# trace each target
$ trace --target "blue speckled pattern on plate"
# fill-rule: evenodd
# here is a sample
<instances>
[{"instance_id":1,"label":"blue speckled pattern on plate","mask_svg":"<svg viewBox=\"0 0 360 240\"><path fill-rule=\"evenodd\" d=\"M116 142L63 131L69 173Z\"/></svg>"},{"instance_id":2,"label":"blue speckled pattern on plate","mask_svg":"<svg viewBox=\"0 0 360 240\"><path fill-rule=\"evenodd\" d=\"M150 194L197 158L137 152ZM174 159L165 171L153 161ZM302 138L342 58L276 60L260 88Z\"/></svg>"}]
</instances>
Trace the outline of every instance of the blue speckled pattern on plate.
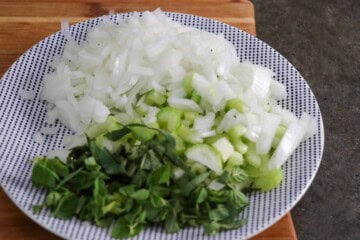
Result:
<instances>
[{"instance_id":1,"label":"blue speckled pattern on plate","mask_svg":"<svg viewBox=\"0 0 360 240\"><path fill-rule=\"evenodd\" d=\"M33 140L33 135L46 125L45 120L46 108L44 102L39 101L39 94L43 77L50 70L48 63L56 55L61 54L66 41L61 32L57 32L39 43L30 49L17 60L4 75L0 83L0 183L7 194L22 211L45 228L66 239L110 239L110 230L99 228L88 223L79 221L75 219L65 221L51 217L48 211L43 210L37 215L32 214L31 208L32 204L42 202L45 196L44 192L33 187L30 180L31 174L31 164L30 159L37 155L41 155L50 150L61 147L64 135L69 134L69 130L58 122L54 123L61 128L57 135L47 136L43 145L36 144ZM305 111L317 118L318 128L317 134L301 144L301 145L283 167L285 178L279 187L272 191L265 193L256 192L249 195L250 206L243 212L242 217L247 218L248 222L244 227L238 230L226 231L210 237L205 235L201 228L187 228L176 234L166 234L162 227L148 228L133 239L172 239L176 240L203 239L225 240L246 239L265 229L277 221L295 205L308 188L314 177L320 164L324 143L324 132L320 109L308 85L296 69L281 55L265 43L234 27L209 19L186 14L166 13L169 17L184 24L215 33L223 33L226 39L234 44L242 61L247 60L256 64L260 64L273 70L276 74L276 80L286 84L288 95L286 100L281 101L282 105L299 116ZM79 42L85 39L87 29L99 23L104 18L97 18L71 26L71 35ZM22 100L18 93L21 89L37 91L35 100ZM111 20L118 21L128 18L132 13L111 15Z\"/></svg>"}]
</instances>

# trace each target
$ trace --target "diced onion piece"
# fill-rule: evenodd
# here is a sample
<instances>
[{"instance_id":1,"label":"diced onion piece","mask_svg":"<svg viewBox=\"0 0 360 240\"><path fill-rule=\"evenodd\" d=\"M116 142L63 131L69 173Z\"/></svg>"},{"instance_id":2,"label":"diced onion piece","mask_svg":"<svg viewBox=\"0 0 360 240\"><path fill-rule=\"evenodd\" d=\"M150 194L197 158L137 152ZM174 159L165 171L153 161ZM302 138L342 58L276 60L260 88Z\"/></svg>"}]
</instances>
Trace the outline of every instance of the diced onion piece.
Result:
<instances>
[{"instance_id":1,"label":"diced onion piece","mask_svg":"<svg viewBox=\"0 0 360 240\"><path fill-rule=\"evenodd\" d=\"M230 156L234 153L234 148L227 138L225 137L219 139L211 145L219 152L222 157L223 161L226 162Z\"/></svg>"},{"instance_id":2,"label":"diced onion piece","mask_svg":"<svg viewBox=\"0 0 360 240\"><path fill-rule=\"evenodd\" d=\"M281 117L275 114L269 113L264 113L261 117L260 123L261 125L261 131L256 143L256 153L259 154L265 154L269 152L270 150L272 141L275 135L276 130L280 123L281 119Z\"/></svg>"},{"instance_id":3,"label":"diced onion piece","mask_svg":"<svg viewBox=\"0 0 360 240\"><path fill-rule=\"evenodd\" d=\"M202 113L203 111L199 105L195 102L193 100L182 98L169 98L167 101L169 105L169 106L185 111L190 111L195 112Z\"/></svg>"},{"instance_id":4,"label":"diced onion piece","mask_svg":"<svg viewBox=\"0 0 360 240\"><path fill-rule=\"evenodd\" d=\"M185 153L186 156L189 160L197 162L207 167L212 170L219 175L221 174L222 170L222 163L221 158L218 154L217 151L208 145L204 144L200 144L192 147L188 149Z\"/></svg>"},{"instance_id":5,"label":"diced onion piece","mask_svg":"<svg viewBox=\"0 0 360 240\"><path fill-rule=\"evenodd\" d=\"M303 139L308 131L308 126L312 124L313 119L307 114L303 114L300 120L294 122L289 126L281 140L279 145L269 161L268 166L270 170L278 168L284 164L285 162L295 150Z\"/></svg>"},{"instance_id":6,"label":"diced onion piece","mask_svg":"<svg viewBox=\"0 0 360 240\"><path fill-rule=\"evenodd\" d=\"M211 129L213 127L215 119L215 113L211 112L209 112L204 116L200 116L196 117L194 121L194 125L193 128L200 131L207 131Z\"/></svg>"}]
</instances>

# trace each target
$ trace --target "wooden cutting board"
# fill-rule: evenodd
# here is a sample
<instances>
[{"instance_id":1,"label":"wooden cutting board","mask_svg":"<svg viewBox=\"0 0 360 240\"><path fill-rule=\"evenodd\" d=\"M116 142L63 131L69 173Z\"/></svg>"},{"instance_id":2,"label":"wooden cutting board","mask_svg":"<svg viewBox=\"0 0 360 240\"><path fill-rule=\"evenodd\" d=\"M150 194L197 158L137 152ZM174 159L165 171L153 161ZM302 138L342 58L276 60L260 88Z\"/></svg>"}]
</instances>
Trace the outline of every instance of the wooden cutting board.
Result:
<instances>
[{"instance_id":1,"label":"wooden cutting board","mask_svg":"<svg viewBox=\"0 0 360 240\"><path fill-rule=\"evenodd\" d=\"M254 7L250 1L246 0L199 0L195 1L191 0L125 0L121 1L117 0L65 0L53 2L49 0L30 0L8 1L0 0L0 76L2 76L15 60L29 48L50 34L59 30L61 20L66 19L71 23L83 21L89 18L105 15L110 11L119 12L153 10L158 7L165 11L188 13L211 18L224 22L237 27L253 35L256 35L255 26ZM42 228L31 220L17 208L0 188L0 239L11 239L15 240L20 239L25 240L60 239ZM297 239L294 227L290 213L271 227L254 237L253 240L295 240Z\"/></svg>"}]
</instances>

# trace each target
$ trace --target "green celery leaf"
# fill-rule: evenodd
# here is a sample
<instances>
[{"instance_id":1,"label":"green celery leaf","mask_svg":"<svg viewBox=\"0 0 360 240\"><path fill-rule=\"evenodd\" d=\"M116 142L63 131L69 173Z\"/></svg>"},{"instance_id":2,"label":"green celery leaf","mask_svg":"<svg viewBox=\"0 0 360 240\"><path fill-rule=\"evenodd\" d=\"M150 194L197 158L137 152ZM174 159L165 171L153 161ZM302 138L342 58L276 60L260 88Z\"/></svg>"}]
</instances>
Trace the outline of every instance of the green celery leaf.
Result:
<instances>
[{"instance_id":1,"label":"green celery leaf","mask_svg":"<svg viewBox=\"0 0 360 240\"><path fill-rule=\"evenodd\" d=\"M122 186L118 191L125 196L129 196L135 192L136 191L135 189L135 185L125 185L127 186Z\"/></svg>"},{"instance_id":2,"label":"green celery leaf","mask_svg":"<svg viewBox=\"0 0 360 240\"><path fill-rule=\"evenodd\" d=\"M221 204L219 204L216 209L211 210L209 213L209 218L213 221L219 221L224 219L228 217L229 215L229 210L225 205Z\"/></svg>"},{"instance_id":3,"label":"green celery leaf","mask_svg":"<svg viewBox=\"0 0 360 240\"><path fill-rule=\"evenodd\" d=\"M240 191L234 189L229 191L229 197L228 199L233 206L238 210L243 208L247 206L248 204L248 200L246 196Z\"/></svg>"},{"instance_id":4,"label":"green celery leaf","mask_svg":"<svg viewBox=\"0 0 360 240\"><path fill-rule=\"evenodd\" d=\"M111 217L105 217L107 218L95 219L96 226L97 225L99 227L108 227L112 224L113 220L113 218Z\"/></svg>"},{"instance_id":5,"label":"green celery leaf","mask_svg":"<svg viewBox=\"0 0 360 240\"><path fill-rule=\"evenodd\" d=\"M34 205L33 204L32 209L33 214L36 214L40 212L43 207L43 205Z\"/></svg>"},{"instance_id":6,"label":"green celery leaf","mask_svg":"<svg viewBox=\"0 0 360 240\"><path fill-rule=\"evenodd\" d=\"M128 127L124 126L124 127L118 130L113 131L109 132L106 135L105 133L105 137L112 141L116 141L121 139L123 137L131 132L131 131Z\"/></svg>"},{"instance_id":7,"label":"green celery leaf","mask_svg":"<svg viewBox=\"0 0 360 240\"><path fill-rule=\"evenodd\" d=\"M94 188L94 193L93 191L95 202L98 204L103 204L104 200L105 195L106 197L107 191L104 180L98 177L98 178L95 179Z\"/></svg>"},{"instance_id":8,"label":"green celery leaf","mask_svg":"<svg viewBox=\"0 0 360 240\"><path fill-rule=\"evenodd\" d=\"M230 230L233 229L237 229L243 226L244 226L244 223L245 225L247 221L244 219L237 220L233 219L227 219L227 220L220 222L219 225L221 228L222 229Z\"/></svg>"},{"instance_id":9,"label":"green celery leaf","mask_svg":"<svg viewBox=\"0 0 360 240\"><path fill-rule=\"evenodd\" d=\"M115 223L112 230L112 237L116 238L120 238L131 237L136 235L140 233L144 226L145 221L146 217L146 211L144 211L142 206L138 205L136 205L131 212L130 212L124 216L119 218Z\"/></svg>"},{"instance_id":10,"label":"green celery leaf","mask_svg":"<svg viewBox=\"0 0 360 240\"><path fill-rule=\"evenodd\" d=\"M151 203L153 207L158 208L166 206L168 203L165 199L161 197L154 194L150 194L150 203Z\"/></svg>"},{"instance_id":11,"label":"green celery leaf","mask_svg":"<svg viewBox=\"0 0 360 240\"><path fill-rule=\"evenodd\" d=\"M37 187L43 187L47 189L54 189L59 179L59 177L56 173L56 172L49 168L48 165L48 160L45 158L35 158L33 167L32 172L32 183Z\"/></svg>"},{"instance_id":12,"label":"green celery leaf","mask_svg":"<svg viewBox=\"0 0 360 240\"><path fill-rule=\"evenodd\" d=\"M192 190L193 190L201 184L207 179L210 174L210 172L205 172L195 177L181 186L184 194L186 196L188 196Z\"/></svg>"},{"instance_id":13,"label":"green celery leaf","mask_svg":"<svg viewBox=\"0 0 360 240\"><path fill-rule=\"evenodd\" d=\"M72 149L71 150L67 158L67 165L68 165L70 169L76 169L82 166L83 166L85 159L86 159L91 156L91 153L89 149L88 145L82 145L84 146L79 146Z\"/></svg>"},{"instance_id":14,"label":"green celery leaf","mask_svg":"<svg viewBox=\"0 0 360 240\"><path fill-rule=\"evenodd\" d=\"M78 193L83 190L86 189L91 188L94 184L94 182L97 176L94 173L83 170L79 170L76 175L75 175L65 183L64 183L67 188L74 192Z\"/></svg>"},{"instance_id":15,"label":"green celery leaf","mask_svg":"<svg viewBox=\"0 0 360 240\"><path fill-rule=\"evenodd\" d=\"M47 207L53 208L57 206L62 197L62 194L59 193L55 191L51 191L47 196L45 200L45 203Z\"/></svg>"},{"instance_id":16,"label":"green celery leaf","mask_svg":"<svg viewBox=\"0 0 360 240\"><path fill-rule=\"evenodd\" d=\"M104 149L104 150L97 146L95 142L94 141L90 141L89 143L91 151L96 160L99 164L104 170L106 174L111 175L122 174L126 174L126 172L122 165L115 161L115 160L112 155L108 150Z\"/></svg>"},{"instance_id":17,"label":"green celery leaf","mask_svg":"<svg viewBox=\"0 0 360 240\"><path fill-rule=\"evenodd\" d=\"M149 198L150 193L149 192L147 189L142 189L138 190L130 195L130 197L138 201L143 201Z\"/></svg>"},{"instance_id":18,"label":"green celery leaf","mask_svg":"<svg viewBox=\"0 0 360 240\"><path fill-rule=\"evenodd\" d=\"M208 190L208 197L209 201L217 203L226 203L228 200L228 192L224 190L220 191L210 190Z\"/></svg>"},{"instance_id":19,"label":"green celery leaf","mask_svg":"<svg viewBox=\"0 0 360 240\"><path fill-rule=\"evenodd\" d=\"M134 174L132 178L131 183L132 184L137 185L135 186L139 188L142 187L146 182L148 174L144 171L142 169L138 169L136 173Z\"/></svg>"},{"instance_id":20,"label":"green celery leaf","mask_svg":"<svg viewBox=\"0 0 360 240\"><path fill-rule=\"evenodd\" d=\"M208 193L207 189L203 187L200 187L202 188L198 188L200 189L196 191L196 203L199 204L206 201Z\"/></svg>"},{"instance_id":21,"label":"green celery leaf","mask_svg":"<svg viewBox=\"0 0 360 240\"><path fill-rule=\"evenodd\" d=\"M167 213L165 220L165 228L167 233L175 233L179 231L180 229L179 223L177 219L177 215L175 210L173 209Z\"/></svg>"},{"instance_id":22,"label":"green celery leaf","mask_svg":"<svg viewBox=\"0 0 360 240\"><path fill-rule=\"evenodd\" d=\"M92 155L92 157L89 157L84 160L85 166L85 168L89 171L94 171L99 172L101 167L97 164L95 159Z\"/></svg>"},{"instance_id":23,"label":"green celery leaf","mask_svg":"<svg viewBox=\"0 0 360 240\"><path fill-rule=\"evenodd\" d=\"M47 167L53 171L59 176L62 177L66 177L69 173L69 171L67 167L59 158L56 157L54 158L47 159Z\"/></svg>"},{"instance_id":24,"label":"green celery leaf","mask_svg":"<svg viewBox=\"0 0 360 240\"><path fill-rule=\"evenodd\" d=\"M220 231L220 227L219 223L218 223L214 221L210 221L212 222L208 222L204 224L204 228L205 232L209 235L213 235L219 232Z\"/></svg>"},{"instance_id":25,"label":"green celery leaf","mask_svg":"<svg viewBox=\"0 0 360 240\"><path fill-rule=\"evenodd\" d=\"M73 193L69 192L65 192L61 199L60 200L56 208L53 213L55 217L63 219L68 219L74 216L76 212L77 207L78 197Z\"/></svg>"},{"instance_id":26,"label":"green celery leaf","mask_svg":"<svg viewBox=\"0 0 360 240\"><path fill-rule=\"evenodd\" d=\"M144 207L147 215L146 216L147 221L150 222L155 223L159 223L165 220L165 218L168 212L168 207L154 207L152 203L151 202L147 202Z\"/></svg>"},{"instance_id":27,"label":"green celery leaf","mask_svg":"<svg viewBox=\"0 0 360 240\"><path fill-rule=\"evenodd\" d=\"M85 205L87 201L87 198L83 195L81 195L78 200L76 211L76 214L79 214L80 213L82 209Z\"/></svg>"},{"instance_id":28,"label":"green celery leaf","mask_svg":"<svg viewBox=\"0 0 360 240\"><path fill-rule=\"evenodd\" d=\"M147 181L148 186L153 186L161 184L169 184L169 183L171 176L171 166L168 164L166 164L157 169L149 174Z\"/></svg>"},{"instance_id":29,"label":"green celery leaf","mask_svg":"<svg viewBox=\"0 0 360 240\"><path fill-rule=\"evenodd\" d=\"M131 237L130 232L129 223L123 218L125 217L120 217L115 223L112 228L111 237L116 238L124 238Z\"/></svg>"},{"instance_id":30,"label":"green celery leaf","mask_svg":"<svg viewBox=\"0 0 360 240\"><path fill-rule=\"evenodd\" d=\"M171 189L167 187L156 185L150 188L151 193L160 197L167 197L170 193L172 189Z\"/></svg>"},{"instance_id":31,"label":"green celery leaf","mask_svg":"<svg viewBox=\"0 0 360 240\"><path fill-rule=\"evenodd\" d=\"M82 167L73 172L68 175L57 184L55 189L59 189L66 183L78 175L83 169Z\"/></svg>"}]
</instances>

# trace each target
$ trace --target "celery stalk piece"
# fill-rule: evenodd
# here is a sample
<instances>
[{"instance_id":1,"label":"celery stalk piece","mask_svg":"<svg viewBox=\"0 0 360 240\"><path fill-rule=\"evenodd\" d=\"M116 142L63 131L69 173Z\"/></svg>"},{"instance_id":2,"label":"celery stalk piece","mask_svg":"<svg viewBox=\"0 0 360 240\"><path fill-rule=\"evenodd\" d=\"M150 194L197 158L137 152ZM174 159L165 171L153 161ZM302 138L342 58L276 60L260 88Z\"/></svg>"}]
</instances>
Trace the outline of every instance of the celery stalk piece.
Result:
<instances>
[{"instance_id":1,"label":"celery stalk piece","mask_svg":"<svg viewBox=\"0 0 360 240\"><path fill-rule=\"evenodd\" d=\"M226 102L225 110L228 111L232 109L234 109L238 111L239 112L243 112L243 102L238 98L234 98L229 100Z\"/></svg>"},{"instance_id":2,"label":"celery stalk piece","mask_svg":"<svg viewBox=\"0 0 360 240\"><path fill-rule=\"evenodd\" d=\"M276 187L280 184L283 178L283 173L281 168L277 168L269 172L267 175L257 178L254 179L254 184L255 188L258 188L263 191L268 191L275 188Z\"/></svg>"},{"instance_id":3,"label":"celery stalk piece","mask_svg":"<svg viewBox=\"0 0 360 240\"><path fill-rule=\"evenodd\" d=\"M167 99L165 95L159 93L153 90L145 94L145 97L144 102L149 105L154 106L159 106L165 103Z\"/></svg>"},{"instance_id":4,"label":"celery stalk piece","mask_svg":"<svg viewBox=\"0 0 360 240\"><path fill-rule=\"evenodd\" d=\"M197 162L207 167L211 170L215 172L216 174L220 175L222 171L222 164L221 157L214 148L206 144L199 144L189 148L185 153L185 154L188 159L189 160Z\"/></svg>"},{"instance_id":5,"label":"celery stalk piece","mask_svg":"<svg viewBox=\"0 0 360 240\"><path fill-rule=\"evenodd\" d=\"M174 132L179 127L181 123L181 119L183 114L183 112L177 109L169 107L164 107L159 111L157 115L157 119L158 123L161 128L166 130L170 132Z\"/></svg>"}]
</instances>

